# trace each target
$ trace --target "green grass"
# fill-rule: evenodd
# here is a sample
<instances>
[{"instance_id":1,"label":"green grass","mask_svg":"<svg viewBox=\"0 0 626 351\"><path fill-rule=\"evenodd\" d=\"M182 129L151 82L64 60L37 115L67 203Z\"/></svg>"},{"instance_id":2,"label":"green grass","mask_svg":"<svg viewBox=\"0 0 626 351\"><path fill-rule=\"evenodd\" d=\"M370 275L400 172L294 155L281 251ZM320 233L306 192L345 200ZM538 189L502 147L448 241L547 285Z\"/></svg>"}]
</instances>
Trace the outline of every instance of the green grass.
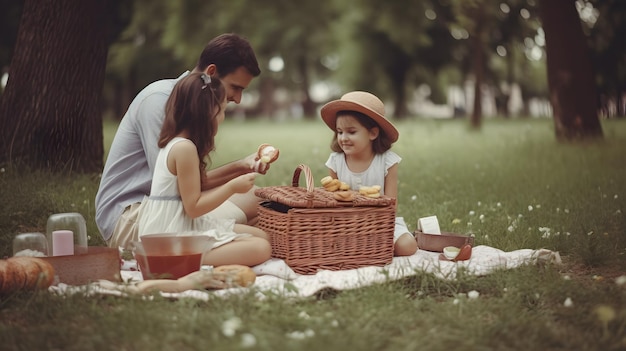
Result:
<instances>
[{"instance_id":1,"label":"green grass","mask_svg":"<svg viewBox=\"0 0 626 351\"><path fill-rule=\"evenodd\" d=\"M404 158L400 165L399 212L413 230L418 217L437 215L443 231L475 234L477 246L483 244L506 250L547 248L561 253L564 265L528 266L479 277L461 275L455 281L444 281L427 274L418 274L402 280L349 291L321 291L314 297L294 300L268 294L261 299L253 288L249 294L201 301L104 297L56 296L45 293L14 295L0 299L0 349L127 350L144 349L243 350L247 339L254 350L283 350L449 350L457 348L476 350L548 349L553 350L626 350L626 284L618 285L614 279L626 273L626 172L626 121L604 121L604 141L580 144L560 144L555 141L551 120L487 120L480 132L468 130L466 121L415 120L397 123L401 136L393 149ZM63 176L6 169L0 175L0 256L10 255L13 235L26 231L44 231L48 215L60 212L80 212L87 220L91 246L103 244L95 227L93 202L99 181L97 176ZM328 173L323 165L329 153L330 131L318 122L271 121L241 122L229 121L221 126L214 166L253 153L261 142L270 142L281 150L280 158L267 175L256 178L258 186L289 185L295 169L300 162L309 165L317 181ZM221 332L226 321L240 320L241 324L232 337ZM105 124L105 141L110 142L116 125ZM475 289L481 296L470 300L466 294ZM570 308L563 304L568 297L574 302Z\"/></svg>"}]
</instances>

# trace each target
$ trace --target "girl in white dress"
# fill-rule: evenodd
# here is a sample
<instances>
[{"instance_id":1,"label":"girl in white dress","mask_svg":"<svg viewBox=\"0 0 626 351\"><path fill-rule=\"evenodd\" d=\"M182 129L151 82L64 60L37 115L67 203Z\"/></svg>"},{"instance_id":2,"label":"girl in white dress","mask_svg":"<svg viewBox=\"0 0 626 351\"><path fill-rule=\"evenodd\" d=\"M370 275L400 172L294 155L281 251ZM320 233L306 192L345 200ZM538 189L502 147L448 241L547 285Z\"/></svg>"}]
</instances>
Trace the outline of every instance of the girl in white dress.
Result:
<instances>
[{"instance_id":1,"label":"girl in white dress","mask_svg":"<svg viewBox=\"0 0 626 351\"><path fill-rule=\"evenodd\" d=\"M401 160L400 156L390 150L392 145L398 138L399 134L397 130L385 117L384 103L374 95L360 90L344 94L340 100L331 101L322 107L321 116L325 123L335 132L331 145L332 152L326 163L331 177L338 179L350 185L351 189L357 190L362 186L381 186L380 193L397 199L398 165ZM394 235L394 255L399 256L413 255L417 250L417 243L414 237L409 231L402 217L397 217Z\"/></svg>"},{"instance_id":2,"label":"girl in white dress","mask_svg":"<svg viewBox=\"0 0 626 351\"><path fill-rule=\"evenodd\" d=\"M243 174L221 185L203 191L203 184L207 183L206 168L210 161L209 154L215 147L214 139L219 125L225 118L226 98L225 90L220 80L202 73L191 73L186 77L181 79L176 85L166 104L166 114L158 143L160 149L155 166L150 195L142 201L138 222L139 237L146 234L157 233L179 233L210 236L216 239L215 246L203 256L203 264L216 266L228 264L256 265L264 262L270 258L271 248L265 232L258 228L241 224L235 224L235 220L214 218L208 213L216 208L235 193L246 193L253 187L256 173Z\"/></svg>"}]
</instances>

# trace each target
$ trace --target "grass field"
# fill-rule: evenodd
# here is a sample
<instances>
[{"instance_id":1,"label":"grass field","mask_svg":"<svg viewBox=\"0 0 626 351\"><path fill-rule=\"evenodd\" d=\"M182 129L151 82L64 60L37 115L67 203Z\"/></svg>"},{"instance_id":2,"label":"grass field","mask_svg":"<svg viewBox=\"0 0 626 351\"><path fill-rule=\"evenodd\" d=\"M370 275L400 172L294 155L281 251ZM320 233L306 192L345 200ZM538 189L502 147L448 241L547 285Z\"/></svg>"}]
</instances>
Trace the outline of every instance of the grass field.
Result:
<instances>
[{"instance_id":1,"label":"grass field","mask_svg":"<svg viewBox=\"0 0 626 351\"><path fill-rule=\"evenodd\" d=\"M626 198L626 121L604 121L604 141L580 144L557 144L550 120L510 120L487 120L480 132L469 130L465 120L414 120L398 123L400 139L393 149L401 156L398 210L413 230L418 217L437 215L443 231L475 234L477 245L488 245L504 250L547 248L561 253L563 265L531 266L497 272L483 277L460 275L455 281L443 281L422 272L402 280L355 290L338 292L324 291L311 298L294 300L272 295L260 300L254 289L246 295L200 301L103 297L55 296L45 293L14 295L0 299L0 350L102 350L177 349L192 350L320 350L449 350L459 348L474 350L626 350ZM99 180L98 175L67 176L2 169L0 175L0 256L10 255L13 235L27 231L43 231L49 214L64 212L80 212L87 219L91 245L103 245L94 222L94 199ZM309 164L317 181L328 173L323 165L329 153L330 132L320 121L244 122L229 121L221 126L213 166L253 153L261 142L270 142L281 150L280 157L266 176L257 177L258 186L289 185L294 171L299 163ZM116 125L105 124L105 141L110 142ZM475 300L467 297L472 289L480 294Z\"/></svg>"}]
</instances>

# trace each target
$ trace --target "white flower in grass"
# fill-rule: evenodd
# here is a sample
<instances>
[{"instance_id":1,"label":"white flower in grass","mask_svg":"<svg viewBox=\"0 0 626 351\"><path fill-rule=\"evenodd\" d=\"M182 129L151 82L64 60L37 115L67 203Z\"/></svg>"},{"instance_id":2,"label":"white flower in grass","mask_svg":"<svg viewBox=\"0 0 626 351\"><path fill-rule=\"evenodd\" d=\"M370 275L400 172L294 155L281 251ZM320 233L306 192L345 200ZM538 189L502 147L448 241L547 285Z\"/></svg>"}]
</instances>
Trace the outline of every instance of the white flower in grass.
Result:
<instances>
[{"instance_id":1,"label":"white flower in grass","mask_svg":"<svg viewBox=\"0 0 626 351\"><path fill-rule=\"evenodd\" d=\"M559 212L561 211L559 207L557 207L556 210L557 213L561 213Z\"/></svg>"},{"instance_id":2,"label":"white flower in grass","mask_svg":"<svg viewBox=\"0 0 626 351\"><path fill-rule=\"evenodd\" d=\"M414 201L418 198L416 197L418 196L414 195L412 197L411 195L411 200Z\"/></svg>"},{"instance_id":3,"label":"white flower in grass","mask_svg":"<svg viewBox=\"0 0 626 351\"><path fill-rule=\"evenodd\" d=\"M501 202L497 202L496 206L500 208L501 206L502 208L502 206Z\"/></svg>"},{"instance_id":4,"label":"white flower in grass","mask_svg":"<svg viewBox=\"0 0 626 351\"><path fill-rule=\"evenodd\" d=\"M481 206L482 205L481 201L478 201L477 204L477 206Z\"/></svg>"},{"instance_id":5,"label":"white flower in grass","mask_svg":"<svg viewBox=\"0 0 626 351\"><path fill-rule=\"evenodd\" d=\"M456 305L460 303L460 302L458 298L456 298L453 300L453 304Z\"/></svg>"},{"instance_id":6,"label":"white flower in grass","mask_svg":"<svg viewBox=\"0 0 626 351\"><path fill-rule=\"evenodd\" d=\"M469 299L477 299L479 296L480 295L478 291L474 290L470 291L469 291L467 295Z\"/></svg>"},{"instance_id":7,"label":"white flower in grass","mask_svg":"<svg viewBox=\"0 0 626 351\"><path fill-rule=\"evenodd\" d=\"M536 208L538 209L541 208L541 204L536 204L535 207Z\"/></svg>"},{"instance_id":8,"label":"white flower in grass","mask_svg":"<svg viewBox=\"0 0 626 351\"><path fill-rule=\"evenodd\" d=\"M571 280L571 277L568 275L564 275L563 278L565 280Z\"/></svg>"},{"instance_id":9,"label":"white flower in grass","mask_svg":"<svg viewBox=\"0 0 626 351\"><path fill-rule=\"evenodd\" d=\"M311 318L310 317L307 312L303 311L301 311L298 316L299 318L307 320Z\"/></svg>"},{"instance_id":10,"label":"white flower in grass","mask_svg":"<svg viewBox=\"0 0 626 351\"><path fill-rule=\"evenodd\" d=\"M339 326L339 322L336 320L332 320L331 322L331 326L333 327L337 327Z\"/></svg>"},{"instance_id":11,"label":"white flower in grass","mask_svg":"<svg viewBox=\"0 0 626 351\"><path fill-rule=\"evenodd\" d=\"M241 335L241 347L246 348L250 348L256 346L257 342L256 338L253 334L249 333L245 333Z\"/></svg>"},{"instance_id":12,"label":"white flower in grass","mask_svg":"<svg viewBox=\"0 0 626 351\"><path fill-rule=\"evenodd\" d=\"M615 214L619 215L623 213L622 212L619 208L618 210L616 210Z\"/></svg>"},{"instance_id":13,"label":"white flower in grass","mask_svg":"<svg viewBox=\"0 0 626 351\"><path fill-rule=\"evenodd\" d=\"M570 210L569 212L569 209L564 209L564 212L569 214Z\"/></svg>"},{"instance_id":14,"label":"white flower in grass","mask_svg":"<svg viewBox=\"0 0 626 351\"><path fill-rule=\"evenodd\" d=\"M5 172L5 168L0 168L0 173L4 173Z\"/></svg>"},{"instance_id":15,"label":"white flower in grass","mask_svg":"<svg viewBox=\"0 0 626 351\"><path fill-rule=\"evenodd\" d=\"M616 278L615 281L617 285L621 286L626 284L626 275L623 275Z\"/></svg>"},{"instance_id":16,"label":"white flower in grass","mask_svg":"<svg viewBox=\"0 0 626 351\"><path fill-rule=\"evenodd\" d=\"M516 228L512 225L511 225L506 229L510 232L513 232L515 229Z\"/></svg>"},{"instance_id":17,"label":"white flower in grass","mask_svg":"<svg viewBox=\"0 0 626 351\"><path fill-rule=\"evenodd\" d=\"M616 193L613 198L616 199L618 199L618 195ZM1 170L4 171L4 169Z\"/></svg>"},{"instance_id":18,"label":"white flower in grass","mask_svg":"<svg viewBox=\"0 0 626 351\"><path fill-rule=\"evenodd\" d=\"M571 298L569 297L567 297L564 302L564 304L563 302L564 307L571 307L573 306L573 302Z\"/></svg>"},{"instance_id":19,"label":"white flower in grass","mask_svg":"<svg viewBox=\"0 0 626 351\"><path fill-rule=\"evenodd\" d=\"M528 206L528 211L533 211L533 206L531 205Z\"/></svg>"},{"instance_id":20,"label":"white flower in grass","mask_svg":"<svg viewBox=\"0 0 626 351\"><path fill-rule=\"evenodd\" d=\"M539 227L539 230L542 234L542 238L545 239L549 238L551 235L551 229L547 227Z\"/></svg>"},{"instance_id":21,"label":"white flower in grass","mask_svg":"<svg viewBox=\"0 0 626 351\"><path fill-rule=\"evenodd\" d=\"M482 213L479 217L479 220L482 222L484 222L485 217Z\"/></svg>"},{"instance_id":22,"label":"white flower in grass","mask_svg":"<svg viewBox=\"0 0 626 351\"><path fill-rule=\"evenodd\" d=\"M470 217L471 216L475 215L475 211L471 210L469 212Z\"/></svg>"},{"instance_id":23,"label":"white flower in grass","mask_svg":"<svg viewBox=\"0 0 626 351\"><path fill-rule=\"evenodd\" d=\"M236 331L240 329L242 325L242 322L240 318L236 317L231 317L223 322L222 325L222 332L225 336L230 337L234 336L236 332Z\"/></svg>"},{"instance_id":24,"label":"white flower in grass","mask_svg":"<svg viewBox=\"0 0 626 351\"><path fill-rule=\"evenodd\" d=\"M304 331L294 331L286 334L286 338L297 340L301 340L312 337L316 334L315 333L312 329L307 329Z\"/></svg>"}]
</instances>

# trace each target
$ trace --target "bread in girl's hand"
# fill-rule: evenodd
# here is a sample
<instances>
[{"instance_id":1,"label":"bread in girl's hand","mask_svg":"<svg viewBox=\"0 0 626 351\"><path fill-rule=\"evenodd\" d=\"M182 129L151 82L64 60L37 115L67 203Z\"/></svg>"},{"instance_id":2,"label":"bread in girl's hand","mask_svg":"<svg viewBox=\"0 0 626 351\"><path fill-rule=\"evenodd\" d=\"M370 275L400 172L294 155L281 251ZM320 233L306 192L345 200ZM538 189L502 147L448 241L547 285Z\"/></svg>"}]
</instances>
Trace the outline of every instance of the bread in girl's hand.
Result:
<instances>
[{"instance_id":1,"label":"bread in girl's hand","mask_svg":"<svg viewBox=\"0 0 626 351\"><path fill-rule=\"evenodd\" d=\"M273 162L277 160L279 156L279 149L276 148L269 144L264 143L259 146L257 152L257 156L259 160L263 163L268 164Z\"/></svg>"}]
</instances>

